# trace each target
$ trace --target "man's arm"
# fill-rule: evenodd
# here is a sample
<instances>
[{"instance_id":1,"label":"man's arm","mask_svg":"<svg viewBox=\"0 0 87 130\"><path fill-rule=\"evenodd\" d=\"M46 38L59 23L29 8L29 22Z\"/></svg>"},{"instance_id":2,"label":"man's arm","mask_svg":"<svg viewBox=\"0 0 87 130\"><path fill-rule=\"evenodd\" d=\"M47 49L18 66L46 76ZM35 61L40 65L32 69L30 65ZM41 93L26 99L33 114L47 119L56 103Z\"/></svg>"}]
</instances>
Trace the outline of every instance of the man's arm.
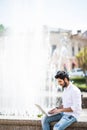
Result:
<instances>
[{"instance_id":1,"label":"man's arm","mask_svg":"<svg viewBox=\"0 0 87 130\"><path fill-rule=\"evenodd\" d=\"M73 109L72 111L71 107L67 108L56 109L58 110L54 111L58 113L63 112L73 112Z\"/></svg>"},{"instance_id":2,"label":"man's arm","mask_svg":"<svg viewBox=\"0 0 87 130\"><path fill-rule=\"evenodd\" d=\"M73 111L70 107L68 108L63 108L63 106L59 106L61 107L57 107L48 112L49 114L53 114L63 112L73 112Z\"/></svg>"}]
</instances>

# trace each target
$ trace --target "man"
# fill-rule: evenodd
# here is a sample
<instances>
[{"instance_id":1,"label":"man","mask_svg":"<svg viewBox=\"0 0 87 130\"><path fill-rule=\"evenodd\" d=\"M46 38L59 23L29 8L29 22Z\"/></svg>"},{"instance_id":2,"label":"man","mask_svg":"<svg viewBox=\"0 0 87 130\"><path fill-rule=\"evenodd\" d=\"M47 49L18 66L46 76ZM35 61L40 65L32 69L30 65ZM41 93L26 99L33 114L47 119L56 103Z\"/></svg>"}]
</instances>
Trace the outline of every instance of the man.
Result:
<instances>
[{"instance_id":1,"label":"man","mask_svg":"<svg viewBox=\"0 0 87 130\"><path fill-rule=\"evenodd\" d=\"M58 122L54 125L53 130L64 130L73 123L76 122L79 116L81 109L81 93L79 89L69 81L69 77L67 73L63 71L58 71L56 75L55 76L56 80L57 79L59 85L61 85L64 90L63 91L62 101L62 105L53 109L48 112L50 114L55 114L51 116L44 116L42 119L42 129L45 130L50 130L50 123L52 122L56 122L54 121Z\"/></svg>"}]
</instances>

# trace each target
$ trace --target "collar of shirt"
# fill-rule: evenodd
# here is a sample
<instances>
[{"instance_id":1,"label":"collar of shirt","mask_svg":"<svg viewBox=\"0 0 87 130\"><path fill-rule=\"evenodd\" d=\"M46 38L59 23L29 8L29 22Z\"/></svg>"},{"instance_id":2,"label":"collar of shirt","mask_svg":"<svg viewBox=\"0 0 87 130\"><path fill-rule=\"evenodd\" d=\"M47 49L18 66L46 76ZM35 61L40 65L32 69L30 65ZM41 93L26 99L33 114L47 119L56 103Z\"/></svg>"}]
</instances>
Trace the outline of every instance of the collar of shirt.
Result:
<instances>
[{"instance_id":1,"label":"collar of shirt","mask_svg":"<svg viewBox=\"0 0 87 130\"><path fill-rule=\"evenodd\" d=\"M70 81L68 86L63 89L67 90L70 89L70 88L72 84Z\"/></svg>"}]
</instances>

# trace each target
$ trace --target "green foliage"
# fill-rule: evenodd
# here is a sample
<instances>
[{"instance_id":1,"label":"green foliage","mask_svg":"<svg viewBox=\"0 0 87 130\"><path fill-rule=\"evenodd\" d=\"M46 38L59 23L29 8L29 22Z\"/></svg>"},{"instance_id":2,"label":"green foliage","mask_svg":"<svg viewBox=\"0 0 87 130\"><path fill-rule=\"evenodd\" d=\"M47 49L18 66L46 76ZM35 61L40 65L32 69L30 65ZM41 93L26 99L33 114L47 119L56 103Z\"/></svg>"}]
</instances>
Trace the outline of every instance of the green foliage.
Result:
<instances>
[{"instance_id":1,"label":"green foliage","mask_svg":"<svg viewBox=\"0 0 87 130\"><path fill-rule=\"evenodd\" d=\"M73 81L75 83L85 83L86 81L85 77L74 77L69 80Z\"/></svg>"},{"instance_id":2,"label":"green foliage","mask_svg":"<svg viewBox=\"0 0 87 130\"><path fill-rule=\"evenodd\" d=\"M5 26L4 28L3 24L0 24L0 33L3 33L5 30Z\"/></svg>"},{"instance_id":3,"label":"green foliage","mask_svg":"<svg viewBox=\"0 0 87 130\"><path fill-rule=\"evenodd\" d=\"M86 73L87 69L87 47L85 47L76 55L78 56L76 56L78 61L79 67L83 69L84 73ZM86 80L85 81L87 87L87 76L85 78Z\"/></svg>"},{"instance_id":4,"label":"green foliage","mask_svg":"<svg viewBox=\"0 0 87 130\"><path fill-rule=\"evenodd\" d=\"M87 86L84 84L76 84L75 82L75 84L81 91L86 92L87 92Z\"/></svg>"},{"instance_id":5,"label":"green foliage","mask_svg":"<svg viewBox=\"0 0 87 130\"><path fill-rule=\"evenodd\" d=\"M87 47L84 47L76 56L78 61L79 67L81 67L84 71L84 73L87 69Z\"/></svg>"},{"instance_id":6,"label":"green foliage","mask_svg":"<svg viewBox=\"0 0 87 130\"><path fill-rule=\"evenodd\" d=\"M84 77L75 77L70 79L73 83L74 84L82 91L83 91L87 92L87 85L85 84L86 80L86 78Z\"/></svg>"},{"instance_id":7,"label":"green foliage","mask_svg":"<svg viewBox=\"0 0 87 130\"><path fill-rule=\"evenodd\" d=\"M44 115L42 114L38 114L37 117L40 118Z\"/></svg>"}]
</instances>

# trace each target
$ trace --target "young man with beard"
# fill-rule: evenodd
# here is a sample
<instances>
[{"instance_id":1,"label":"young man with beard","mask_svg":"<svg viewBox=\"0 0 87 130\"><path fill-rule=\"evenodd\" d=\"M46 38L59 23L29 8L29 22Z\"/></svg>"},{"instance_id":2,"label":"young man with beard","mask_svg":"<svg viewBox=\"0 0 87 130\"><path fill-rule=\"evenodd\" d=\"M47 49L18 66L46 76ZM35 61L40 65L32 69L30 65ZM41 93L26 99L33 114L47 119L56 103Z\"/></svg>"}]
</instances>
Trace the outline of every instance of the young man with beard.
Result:
<instances>
[{"instance_id":1,"label":"young man with beard","mask_svg":"<svg viewBox=\"0 0 87 130\"><path fill-rule=\"evenodd\" d=\"M62 101L62 105L53 109L48 112L50 114L54 114L56 115L48 116L44 116L42 119L42 129L45 130L50 130L50 123L52 122L56 122L54 121L58 122L54 125L53 130L64 130L73 123L76 122L77 122L77 120L79 116L81 109L81 93L79 89L74 85L70 82L69 77L67 73L63 71L58 71L56 75L55 76L56 80L57 79L59 86L60 84L63 89Z\"/></svg>"}]
</instances>

